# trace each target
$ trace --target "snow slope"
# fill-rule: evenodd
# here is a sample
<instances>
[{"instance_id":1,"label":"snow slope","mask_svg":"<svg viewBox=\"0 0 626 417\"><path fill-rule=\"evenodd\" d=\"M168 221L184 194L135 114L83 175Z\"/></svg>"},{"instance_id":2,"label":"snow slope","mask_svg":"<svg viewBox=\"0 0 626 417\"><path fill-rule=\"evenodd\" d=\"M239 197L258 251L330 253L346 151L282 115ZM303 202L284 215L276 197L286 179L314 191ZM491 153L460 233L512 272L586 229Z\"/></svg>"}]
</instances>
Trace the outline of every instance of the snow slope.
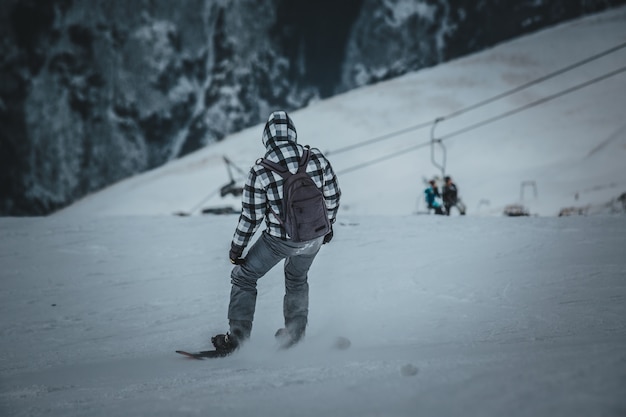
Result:
<instances>
[{"instance_id":1,"label":"snow slope","mask_svg":"<svg viewBox=\"0 0 626 417\"><path fill-rule=\"evenodd\" d=\"M508 218L401 216L343 217L332 243L324 247L310 273L311 292L310 321L306 343L287 352L275 351L272 334L282 323L282 268L276 268L260 281L255 325L250 343L232 358L197 362L174 354L175 349L209 347L208 336L225 330L230 266L225 257L235 217L111 217L73 221L46 219L0 219L0 247L2 270L0 297L0 414L8 416L322 416L408 416L412 415L515 416L619 416L625 413L626 313L626 217ZM347 350L330 349L335 335L348 337L353 345ZM406 375L409 368L417 369L417 375Z\"/></svg>"},{"instance_id":2,"label":"snow slope","mask_svg":"<svg viewBox=\"0 0 626 417\"><path fill-rule=\"evenodd\" d=\"M163 168L120 183L53 216L42 218L0 218L0 415L5 416L397 416L626 416L626 215L603 215L559 218L551 215L580 192L578 203L612 198L623 185L623 88L625 80L622 74L536 109L447 141L449 170L458 180L471 212L468 217L412 216L424 177L436 174L425 149L362 170L346 171L362 161L402 149L424 139L419 132L332 157L345 195L333 241L322 249L310 272L310 323L304 343L287 352L276 351L272 333L282 325L283 280L280 266L261 279L252 340L241 350L229 358L198 362L176 355L173 350L207 348L209 336L225 330L231 266L226 258L237 216L171 216L172 211L191 210L228 180L222 154L246 167L260 151L260 128L251 129ZM320 103L293 115L303 143L312 136L322 149L335 149L428 119L496 93L516 74L522 82L584 57L594 52L626 40L626 9L622 8L519 40L470 58ZM519 198L519 181L537 179L539 197L523 201L542 217L508 218L500 216L502 206ZM556 82L555 90L624 65L623 51ZM346 336L353 342L348 350L331 349L336 336ZM455 130L451 120L440 125L442 135ZM475 213L481 198L490 198L490 205ZM215 197L205 205L235 204ZM544 96L546 87L525 94ZM550 131L549 140L537 134Z\"/></svg>"},{"instance_id":3,"label":"snow slope","mask_svg":"<svg viewBox=\"0 0 626 417\"><path fill-rule=\"evenodd\" d=\"M327 152L337 172L346 172L340 179L344 197L343 210L355 214L408 214L424 209L421 196L424 185L423 178L442 174L432 163L430 147L404 152L414 146L430 142L430 126L347 152L337 153L333 151L447 115L576 63L626 42L626 7L618 9L524 37L472 56L338 96L293 113L300 143L315 146ZM554 216L564 207L604 203L626 191L626 122L624 118L626 103L626 71L535 107L446 140L448 173L454 177L471 214L501 215L505 205L519 202L522 181L535 181L537 189L536 200L531 189L524 189L524 202L534 214ZM188 211L203 202L202 208L237 204L237 200L222 200L215 191L229 180L223 155L245 171L263 152L261 141L262 126L256 126L166 166L121 182L87 198L58 213L72 216L84 213L101 215L170 214L177 211ZM558 93L624 67L626 63L626 47L513 95L440 123L435 130L436 137L443 137L464 128ZM358 165L399 152L397 157L357 170L350 170ZM437 151L437 162L443 156Z\"/></svg>"}]
</instances>

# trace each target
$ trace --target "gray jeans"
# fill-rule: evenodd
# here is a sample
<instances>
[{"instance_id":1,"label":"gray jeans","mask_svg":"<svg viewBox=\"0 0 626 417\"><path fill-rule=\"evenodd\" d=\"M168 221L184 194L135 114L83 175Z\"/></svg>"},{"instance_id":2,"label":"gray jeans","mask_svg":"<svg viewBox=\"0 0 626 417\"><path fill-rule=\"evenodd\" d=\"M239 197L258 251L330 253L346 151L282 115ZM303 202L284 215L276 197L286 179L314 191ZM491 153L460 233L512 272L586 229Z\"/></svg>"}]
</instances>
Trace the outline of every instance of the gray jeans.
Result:
<instances>
[{"instance_id":1,"label":"gray jeans","mask_svg":"<svg viewBox=\"0 0 626 417\"><path fill-rule=\"evenodd\" d=\"M309 298L308 271L322 245L323 237L308 242L294 242L282 240L264 232L258 240L253 244L245 258L245 263L234 267L231 273L231 281L232 285L228 313L228 317L230 325L230 333L242 339L246 339L250 336L257 298L257 280L262 277L279 262L284 259L285 289L285 294L283 302L283 311L285 322L285 327L291 332L298 334L303 333L307 323Z\"/></svg>"}]
</instances>

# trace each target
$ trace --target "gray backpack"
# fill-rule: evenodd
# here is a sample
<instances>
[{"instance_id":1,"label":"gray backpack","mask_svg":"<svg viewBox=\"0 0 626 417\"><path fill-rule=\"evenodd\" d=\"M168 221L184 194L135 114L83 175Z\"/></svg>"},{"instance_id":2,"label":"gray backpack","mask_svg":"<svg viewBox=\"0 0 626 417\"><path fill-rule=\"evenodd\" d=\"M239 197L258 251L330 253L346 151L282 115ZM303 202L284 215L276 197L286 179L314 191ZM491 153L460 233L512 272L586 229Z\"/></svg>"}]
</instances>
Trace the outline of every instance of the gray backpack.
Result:
<instances>
[{"instance_id":1,"label":"gray backpack","mask_svg":"<svg viewBox=\"0 0 626 417\"><path fill-rule=\"evenodd\" d=\"M265 159L260 160L260 164L266 168L277 173L284 179L283 186L283 208L284 219L272 210L272 211L286 231L288 236L292 241L299 242L312 240L325 235L330 231L330 226L324 196L321 190L317 188L316 184L306 172L310 156L309 146L305 146L303 155L299 163L298 171L293 175L286 167Z\"/></svg>"}]
</instances>

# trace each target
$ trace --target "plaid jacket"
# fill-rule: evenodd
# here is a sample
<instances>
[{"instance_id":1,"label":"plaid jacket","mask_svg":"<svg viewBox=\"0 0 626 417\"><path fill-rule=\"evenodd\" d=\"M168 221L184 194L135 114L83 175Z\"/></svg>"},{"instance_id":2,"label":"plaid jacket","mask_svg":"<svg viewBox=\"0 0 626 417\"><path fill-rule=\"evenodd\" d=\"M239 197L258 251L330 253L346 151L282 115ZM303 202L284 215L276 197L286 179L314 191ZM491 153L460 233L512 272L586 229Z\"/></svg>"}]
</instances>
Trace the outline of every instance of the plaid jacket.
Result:
<instances>
[{"instance_id":1,"label":"plaid jacket","mask_svg":"<svg viewBox=\"0 0 626 417\"><path fill-rule=\"evenodd\" d=\"M281 239L287 239L287 234L272 211L283 217L282 208L283 184L284 180L281 176L257 163L251 168L244 186L242 198L242 210L232 242L232 247L236 250L243 251L263 221L266 223L266 232ZM269 160L285 166L293 173L297 172L299 162L303 152L303 147L296 142L296 129L286 112L273 112L265 127L263 135L263 142L266 147L265 158ZM318 149L312 148L310 152L310 158L306 171L324 195L329 219L331 224L335 222L341 193L338 184L336 176L329 162Z\"/></svg>"}]
</instances>

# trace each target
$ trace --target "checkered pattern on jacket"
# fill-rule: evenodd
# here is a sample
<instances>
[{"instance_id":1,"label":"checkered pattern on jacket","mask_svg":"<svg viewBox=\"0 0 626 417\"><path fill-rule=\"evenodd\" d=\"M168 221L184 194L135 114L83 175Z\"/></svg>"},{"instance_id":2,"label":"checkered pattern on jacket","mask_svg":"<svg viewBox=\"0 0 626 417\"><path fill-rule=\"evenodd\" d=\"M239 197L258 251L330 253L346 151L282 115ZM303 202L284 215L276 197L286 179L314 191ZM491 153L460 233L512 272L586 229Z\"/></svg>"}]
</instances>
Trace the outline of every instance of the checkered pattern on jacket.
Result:
<instances>
[{"instance_id":1,"label":"checkered pattern on jacket","mask_svg":"<svg viewBox=\"0 0 626 417\"><path fill-rule=\"evenodd\" d=\"M264 220L266 224L266 231L271 235L284 239L289 238L273 211L283 218L282 200L283 194L283 177L257 163L251 168L244 186L242 198L242 210L232 242L233 246L245 248ZM287 167L291 173L296 173L304 148L296 143L296 132L292 122L285 112L274 112L264 129L263 140L267 151L264 158ZM324 195L329 218L331 224L335 222L341 193L336 176L330 163L318 149L312 148L310 152L310 158L306 171Z\"/></svg>"}]
</instances>

